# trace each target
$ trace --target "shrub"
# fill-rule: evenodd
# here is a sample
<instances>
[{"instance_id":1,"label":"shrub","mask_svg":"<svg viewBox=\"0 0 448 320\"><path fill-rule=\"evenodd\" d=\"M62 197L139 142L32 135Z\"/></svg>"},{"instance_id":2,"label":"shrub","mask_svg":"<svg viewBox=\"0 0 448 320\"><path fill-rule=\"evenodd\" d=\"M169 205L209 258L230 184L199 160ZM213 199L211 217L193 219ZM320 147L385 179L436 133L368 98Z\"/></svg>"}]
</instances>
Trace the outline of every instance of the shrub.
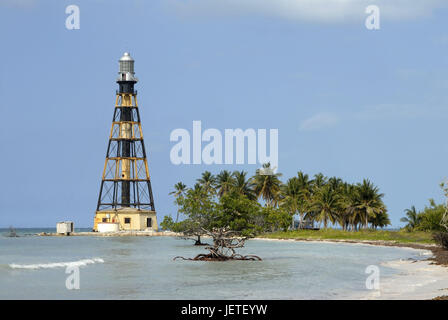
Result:
<instances>
[{"instance_id":1,"label":"shrub","mask_svg":"<svg viewBox=\"0 0 448 320\"><path fill-rule=\"evenodd\" d=\"M441 245L444 248L448 250L448 232L439 232L434 234L433 238L437 244Z\"/></svg>"},{"instance_id":2,"label":"shrub","mask_svg":"<svg viewBox=\"0 0 448 320\"><path fill-rule=\"evenodd\" d=\"M419 222L415 229L422 231L432 231L439 232L444 230L440 223L442 219L443 215L445 211L445 206L442 204L435 204L434 200L430 199L430 206L425 208L419 215Z\"/></svg>"},{"instance_id":3,"label":"shrub","mask_svg":"<svg viewBox=\"0 0 448 320\"><path fill-rule=\"evenodd\" d=\"M171 216L166 215L163 220L160 224L161 228L164 230L172 230L175 224Z\"/></svg>"}]
</instances>

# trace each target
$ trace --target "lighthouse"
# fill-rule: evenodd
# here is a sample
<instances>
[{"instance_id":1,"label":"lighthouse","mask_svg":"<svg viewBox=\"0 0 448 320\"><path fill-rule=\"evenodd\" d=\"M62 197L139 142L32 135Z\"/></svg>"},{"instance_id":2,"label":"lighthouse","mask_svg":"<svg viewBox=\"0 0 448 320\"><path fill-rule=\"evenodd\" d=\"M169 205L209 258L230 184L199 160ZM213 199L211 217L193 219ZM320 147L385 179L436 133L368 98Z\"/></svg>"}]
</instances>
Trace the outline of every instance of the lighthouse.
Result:
<instances>
[{"instance_id":1,"label":"lighthouse","mask_svg":"<svg viewBox=\"0 0 448 320\"><path fill-rule=\"evenodd\" d=\"M134 59L126 51L119 60L119 67L115 105L111 129L108 144L94 221L94 231L116 231L120 230L138 231L149 230L158 231L157 222L147 158L143 137L140 115L137 100L137 92L134 87L138 80L135 76L134 67Z\"/></svg>"}]
</instances>

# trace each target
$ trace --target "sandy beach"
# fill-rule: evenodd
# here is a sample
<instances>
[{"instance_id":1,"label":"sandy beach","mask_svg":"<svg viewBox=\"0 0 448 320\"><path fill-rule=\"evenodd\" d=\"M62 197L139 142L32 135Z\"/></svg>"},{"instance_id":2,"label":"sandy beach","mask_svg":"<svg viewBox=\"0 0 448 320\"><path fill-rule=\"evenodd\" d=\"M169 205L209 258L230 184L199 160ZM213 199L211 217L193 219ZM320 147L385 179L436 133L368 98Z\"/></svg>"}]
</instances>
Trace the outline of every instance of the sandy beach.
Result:
<instances>
[{"instance_id":1,"label":"sandy beach","mask_svg":"<svg viewBox=\"0 0 448 320\"><path fill-rule=\"evenodd\" d=\"M380 280L380 289L373 291L366 295L359 296L353 296L353 299L376 300L422 300L440 298L444 296L448 296L448 269L447 256L448 252L435 245L411 244L401 244L384 241L368 241L334 240L276 239L256 238L253 240L278 241L293 241L336 244L341 243L357 246L359 245L368 246L372 245L377 246L393 246L417 251L418 255L422 256L422 260L400 260L385 262L381 264L382 266L396 269L399 271L398 276L382 278Z\"/></svg>"}]
</instances>

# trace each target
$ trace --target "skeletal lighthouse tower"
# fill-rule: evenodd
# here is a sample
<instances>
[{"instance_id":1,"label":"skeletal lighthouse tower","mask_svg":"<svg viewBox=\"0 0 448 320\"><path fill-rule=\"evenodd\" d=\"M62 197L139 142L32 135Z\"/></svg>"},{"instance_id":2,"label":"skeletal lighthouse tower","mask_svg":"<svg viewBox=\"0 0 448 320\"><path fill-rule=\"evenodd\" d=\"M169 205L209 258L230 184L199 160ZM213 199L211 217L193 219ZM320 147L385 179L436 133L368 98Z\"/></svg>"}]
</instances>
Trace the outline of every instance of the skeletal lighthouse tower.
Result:
<instances>
[{"instance_id":1,"label":"skeletal lighthouse tower","mask_svg":"<svg viewBox=\"0 0 448 320\"><path fill-rule=\"evenodd\" d=\"M157 230L157 223L148 165L145 149L137 100L137 91L134 91L134 86L138 80L134 75L134 61L126 51L119 61L119 75L117 81L119 89L116 93L116 102L107 150L94 223L94 231L130 230Z\"/></svg>"}]
</instances>

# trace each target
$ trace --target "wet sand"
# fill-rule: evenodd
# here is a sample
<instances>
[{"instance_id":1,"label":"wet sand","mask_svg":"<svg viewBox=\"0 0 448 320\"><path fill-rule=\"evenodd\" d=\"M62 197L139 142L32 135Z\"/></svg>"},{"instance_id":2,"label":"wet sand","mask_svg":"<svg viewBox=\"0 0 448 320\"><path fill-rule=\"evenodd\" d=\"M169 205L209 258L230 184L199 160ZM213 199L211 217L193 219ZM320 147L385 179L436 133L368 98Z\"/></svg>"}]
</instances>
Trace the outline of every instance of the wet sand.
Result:
<instances>
[{"instance_id":1,"label":"wet sand","mask_svg":"<svg viewBox=\"0 0 448 320\"><path fill-rule=\"evenodd\" d=\"M428 257L423 260L407 260L391 261L383 263L383 266L400 270L398 275L381 281L380 289L372 292L365 296L352 297L355 299L367 299L392 300L396 299L405 300L422 300L426 299L443 300L448 300L448 251L434 244L418 244L414 243L404 244L390 241L344 240L333 240L327 239L323 240L315 239L281 239L257 238L257 240L280 241L295 241L323 243L340 243L356 245L364 245L387 246L405 248L412 250L418 250L420 255Z\"/></svg>"}]
</instances>

